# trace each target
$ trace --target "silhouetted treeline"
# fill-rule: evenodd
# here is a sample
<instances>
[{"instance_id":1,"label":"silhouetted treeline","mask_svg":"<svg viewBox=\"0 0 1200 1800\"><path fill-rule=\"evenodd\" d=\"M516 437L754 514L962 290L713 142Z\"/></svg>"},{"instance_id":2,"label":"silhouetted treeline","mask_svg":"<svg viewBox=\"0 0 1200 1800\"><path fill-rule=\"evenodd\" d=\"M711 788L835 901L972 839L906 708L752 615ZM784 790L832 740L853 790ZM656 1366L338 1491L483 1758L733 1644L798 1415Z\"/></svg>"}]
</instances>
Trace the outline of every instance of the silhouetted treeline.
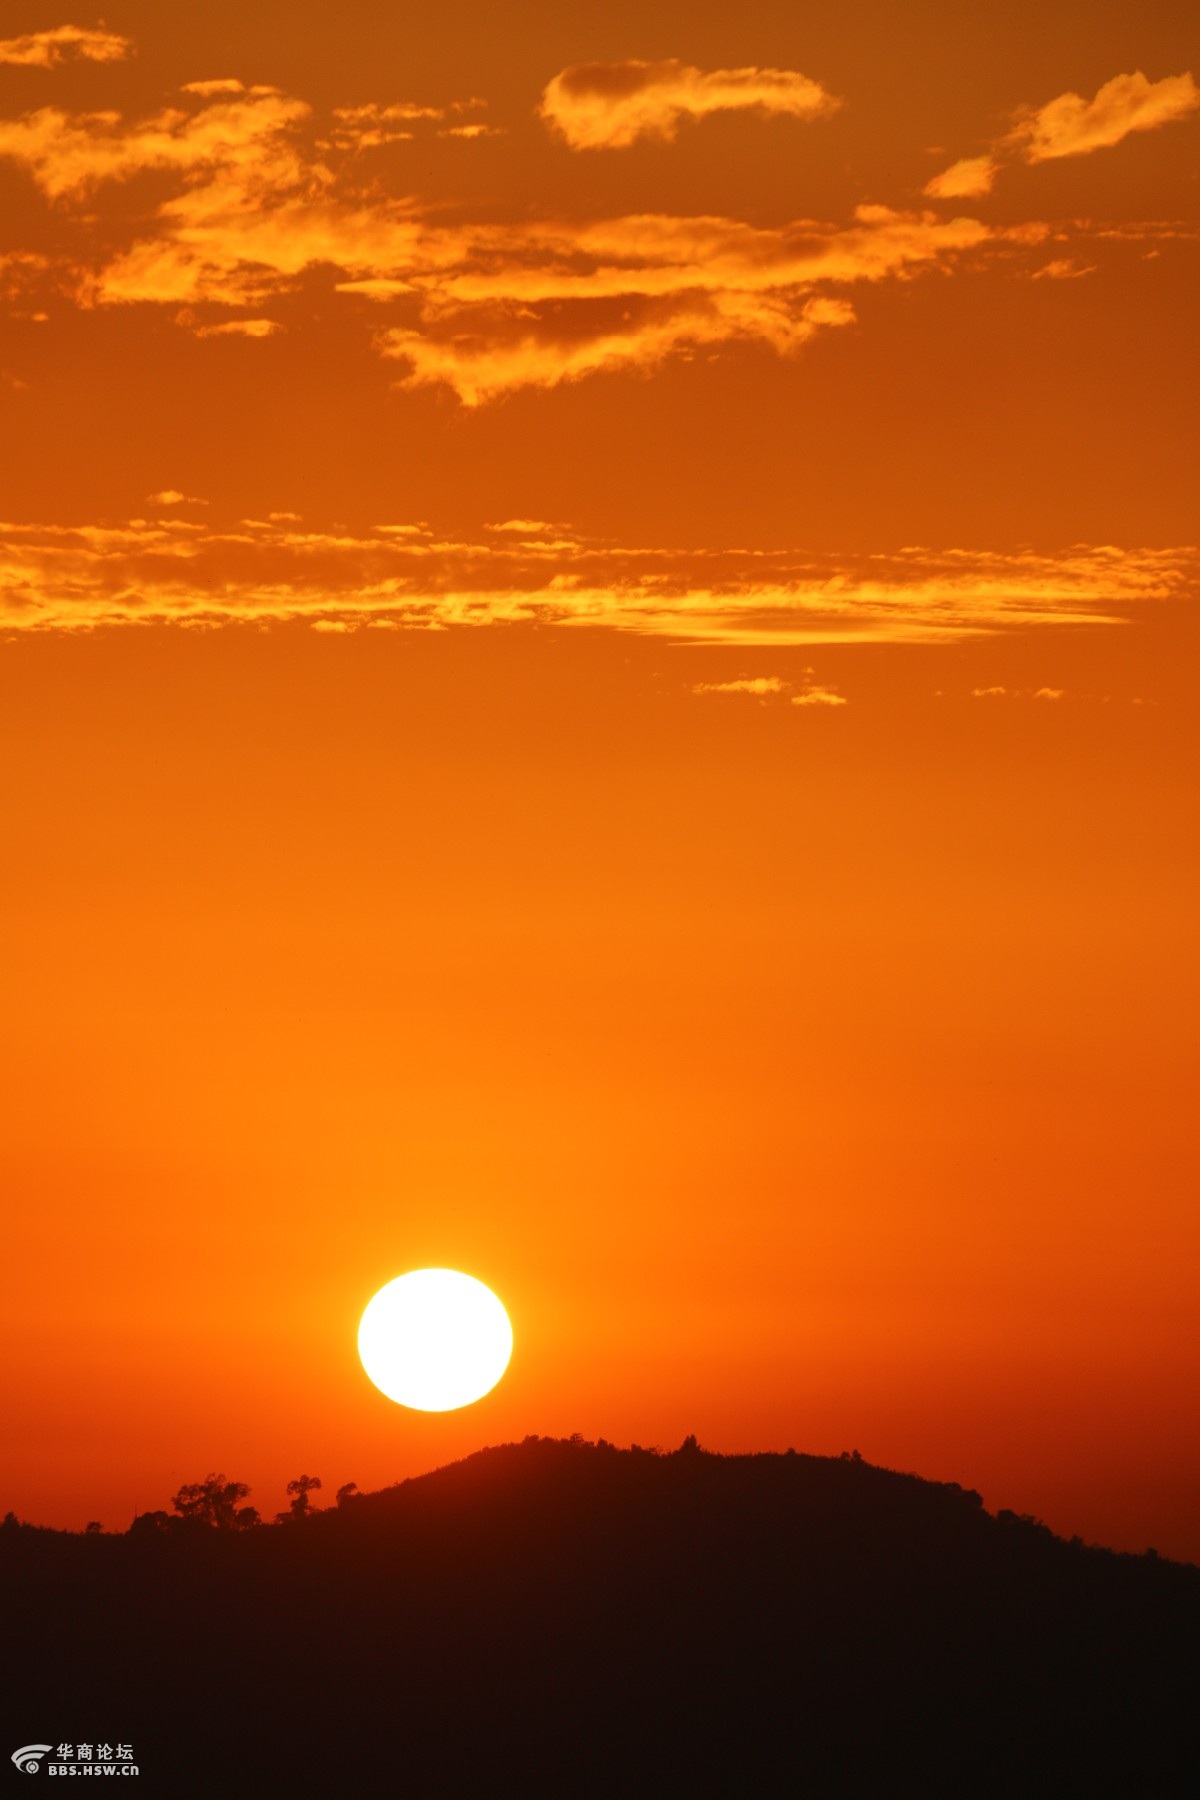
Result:
<instances>
[{"instance_id":1,"label":"silhouetted treeline","mask_svg":"<svg viewBox=\"0 0 1200 1800\"><path fill-rule=\"evenodd\" d=\"M690 1440L674 1455L532 1438L372 1495L341 1488L336 1508L310 1508L314 1477L300 1477L285 1524L226 1529L170 1524L163 1513L120 1537L0 1527L6 1709L18 1743L94 1735L134 1742L141 1775L167 1794L350 1793L369 1787L415 1795L731 1795L1182 1795L1200 1790L1196 1692L1200 1692L1200 1568L1068 1544L1031 1519L985 1513L977 1494L876 1468L855 1457L708 1456ZM213 1477L226 1524L236 1522L244 1485Z\"/></svg>"}]
</instances>

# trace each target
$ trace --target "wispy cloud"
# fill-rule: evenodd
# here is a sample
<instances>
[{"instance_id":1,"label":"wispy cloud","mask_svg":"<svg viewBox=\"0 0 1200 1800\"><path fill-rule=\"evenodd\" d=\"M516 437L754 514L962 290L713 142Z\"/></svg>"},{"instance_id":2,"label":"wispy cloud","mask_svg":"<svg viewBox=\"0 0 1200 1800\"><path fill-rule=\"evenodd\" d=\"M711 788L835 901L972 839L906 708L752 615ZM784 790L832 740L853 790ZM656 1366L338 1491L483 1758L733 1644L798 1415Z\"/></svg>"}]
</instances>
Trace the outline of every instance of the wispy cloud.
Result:
<instances>
[{"instance_id":1,"label":"wispy cloud","mask_svg":"<svg viewBox=\"0 0 1200 1800\"><path fill-rule=\"evenodd\" d=\"M248 318L207 324L191 323L190 327L199 338L228 336L237 336L259 339L278 334L284 329L279 322L263 318Z\"/></svg>"},{"instance_id":2,"label":"wispy cloud","mask_svg":"<svg viewBox=\"0 0 1200 1800\"><path fill-rule=\"evenodd\" d=\"M421 282L428 296L417 324L388 328L378 339L383 354L404 362L410 385L448 384L469 407L522 387L550 387L604 371L653 368L671 357L738 342L764 344L781 356L794 355L819 332L849 326L856 318L851 300L837 290L898 277L921 266L950 265L957 255L985 243L990 232L977 222L860 206L852 224L841 228L806 222L766 229L716 217L634 216L581 225L557 223L515 227L481 236Z\"/></svg>"},{"instance_id":3,"label":"wispy cloud","mask_svg":"<svg viewBox=\"0 0 1200 1800\"><path fill-rule=\"evenodd\" d=\"M121 60L133 54L132 41L101 27L88 29L68 24L35 33L0 41L0 64L50 69L71 59L105 63Z\"/></svg>"},{"instance_id":4,"label":"wispy cloud","mask_svg":"<svg viewBox=\"0 0 1200 1800\"><path fill-rule=\"evenodd\" d=\"M1039 108L1023 111L1008 139L1025 161L1033 163L1086 154L1118 144L1130 134L1155 129L1185 117L1200 107L1200 92L1190 72L1151 83L1141 71L1117 76L1101 87L1091 101L1068 91Z\"/></svg>"},{"instance_id":5,"label":"wispy cloud","mask_svg":"<svg viewBox=\"0 0 1200 1800\"><path fill-rule=\"evenodd\" d=\"M937 199L954 199L979 198L990 192L1000 166L990 154L976 157L961 159L929 181L924 188L925 195Z\"/></svg>"},{"instance_id":6,"label":"wispy cloud","mask_svg":"<svg viewBox=\"0 0 1200 1800\"><path fill-rule=\"evenodd\" d=\"M815 708L838 708L849 703L838 690L816 682L814 669L804 670L802 681L798 682L777 677L743 677L720 682L704 682L692 684L691 691L698 695L748 696L764 702L777 697L786 697L792 706Z\"/></svg>"},{"instance_id":7,"label":"wispy cloud","mask_svg":"<svg viewBox=\"0 0 1200 1800\"><path fill-rule=\"evenodd\" d=\"M801 707L835 708L844 706L848 703L845 697L835 690L827 688L814 686L792 696L791 705Z\"/></svg>"},{"instance_id":8,"label":"wispy cloud","mask_svg":"<svg viewBox=\"0 0 1200 1800\"><path fill-rule=\"evenodd\" d=\"M784 693L790 684L779 677L743 677L721 682L704 682L692 684L691 691L698 695L746 695L760 698Z\"/></svg>"},{"instance_id":9,"label":"wispy cloud","mask_svg":"<svg viewBox=\"0 0 1200 1800\"><path fill-rule=\"evenodd\" d=\"M1118 75L1101 87L1091 101L1067 91L1039 108L1021 107L1010 129L994 143L987 154L959 160L927 183L923 192L934 199L973 198L988 194L1006 159L1032 164L1082 155L1116 145L1133 133L1151 130L1181 119L1200 108L1200 90L1189 71L1151 83L1142 71Z\"/></svg>"},{"instance_id":10,"label":"wispy cloud","mask_svg":"<svg viewBox=\"0 0 1200 1800\"><path fill-rule=\"evenodd\" d=\"M753 67L705 71L673 59L656 62L637 61L580 64L564 69L546 85L539 108L543 120L574 149L622 148L644 137L671 140L684 119L698 119L717 112L743 110L811 119L829 115L842 103L813 80L795 71Z\"/></svg>"},{"instance_id":11,"label":"wispy cloud","mask_svg":"<svg viewBox=\"0 0 1200 1800\"><path fill-rule=\"evenodd\" d=\"M445 115L444 108L403 102L385 104L373 103L334 109L334 126L330 134L330 143L340 149L347 149L357 152L411 139L415 134L411 127L417 122L441 120Z\"/></svg>"},{"instance_id":12,"label":"wispy cloud","mask_svg":"<svg viewBox=\"0 0 1200 1800\"><path fill-rule=\"evenodd\" d=\"M359 627L427 628L531 622L571 628L594 627L699 644L769 646L869 642L936 643L1052 625L1109 623L1152 601L1200 594L1200 551L1077 546L1056 556L917 549L857 558L739 550L698 552L485 534L476 539L442 539L425 526L364 532L304 530L281 514L225 529L175 517L75 526L0 525L0 630L73 630L122 625L308 621ZM842 697L808 676L792 698L805 705L837 705Z\"/></svg>"},{"instance_id":13,"label":"wispy cloud","mask_svg":"<svg viewBox=\"0 0 1200 1800\"><path fill-rule=\"evenodd\" d=\"M1055 258L1031 272L1030 279L1035 280L1047 279L1056 281L1080 279L1097 272L1097 266L1080 264L1074 258Z\"/></svg>"},{"instance_id":14,"label":"wispy cloud","mask_svg":"<svg viewBox=\"0 0 1200 1800\"><path fill-rule=\"evenodd\" d=\"M471 140L507 135L505 128L476 122L452 126L440 129L438 135L444 138Z\"/></svg>"},{"instance_id":15,"label":"wispy cloud","mask_svg":"<svg viewBox=\"0 0 1200 1800\"><path fill-rule=\"evenodd\" d=\"M1013 699L1030 698L1043 701L1055 702L1062 699L1065 693L1064 689L1045 686L1035 689L1011 689L1003 685L975 687L971 691L973 698L996 699Z\"/></svg>"}]
</instances>

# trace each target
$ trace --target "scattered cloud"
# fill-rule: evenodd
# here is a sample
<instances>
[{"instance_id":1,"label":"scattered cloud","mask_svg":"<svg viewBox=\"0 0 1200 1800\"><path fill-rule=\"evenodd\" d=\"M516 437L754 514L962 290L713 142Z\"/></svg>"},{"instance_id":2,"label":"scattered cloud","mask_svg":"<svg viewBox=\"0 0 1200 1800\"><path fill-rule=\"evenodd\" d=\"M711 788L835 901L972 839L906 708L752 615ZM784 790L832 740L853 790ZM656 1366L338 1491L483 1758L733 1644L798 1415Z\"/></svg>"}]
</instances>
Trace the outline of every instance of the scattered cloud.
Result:
<instances>
[{"instance_id":1,"label":"scattered cloud","mask_svg":"<svg viewBox=\"0 0 1200 1800\"><path fill-rule=\"evenodd\" d=\"M1038 700L1054 702L1064 697L1065 689L1044 686L1034 690L1026 689L1014 690L1001 685L972 688L972 698L1032 698Z\"/></svg>"},{"instance_id":2,"label":"scattered cloud","mask_svg":"<svg viewBox=\"0 0 1200 1800\"><path fill-rule=\"evenodd\" d=\"M468 407L479 405L522 387L551 387L603 371L650 370L668 359L738 342L763 344L782 356L794 355L819 332L853 324L856 315L850 299L827 290L903 276L921 266L946 265L992 235L979 223L863 205L847 228L805 223L768 229L717 217L634 216L587 224L545 223L478 231L452 262L448 238L422 244L443 265L420 282L427 297L418 322L389 328L377 340L383 354L406 364L409 385L448 384Z\"/></svg>"},{"instance_id":3,"label":"scattered cloud","mask_svg":"<svg viewBox=\"0 0 1200 1800\"><path fill-rule=\"evenodd\" d=\"M1008 140L1028 164L1085 154L1116 145L1132 133L1156 129L1167 123L1179 120L1200 107L1200 92L1190 72L1151 83L1141 71L1117 76L1101 87L1091 102L1072 92L1062 94L1039 109L1023 111Z\"/></svg>"},{"instance_id":4,"label":"scattered cloud","mask_svg":"<svg viewBox=\"0 0 1200 1800\"><path fill-rule=\"evenodd\" d=\"M781 694L791 685L778 677L754 677L750 678L738 678L724 682L698 683L692 684L691 691L695 694L747 695L758 697Z\"/></svg>"},{"instance_id":5,"label":"scattered cloud","mask_svg":"<svg viewBox=\"0 0 1200 1800\"><path fill-rule=\"evenodd\" d=\"M799 707L839 707L849 704L844 696L832 689L813 687L791 697L791 705Z\"/></svg>"},{"instance_id":6,"label":"scattered cloud","mask_svg":"<svg viewBox=\"0 0 1200 1800\"><path fill-rule=\"evenodd\" d=\"M187 94L208 98L227 95L240 95L249 91L243 82L236 78L219 78L196 81L184 84L180 91Z\"/></svg>"},{"instance_id":7,"label":"scattered cloud","mask_svg":"<svg viewBox=\"0 0 1200 1800\"><path fill-rule=\"evenodd\" d=\"M847 704L845 697L832 688L817 685L813 679L814 671L810 669L804 672L804 680L800 684L777 677L739 678L723 682L697 683L692 685L691 691L699 696L708 694L749 696L764 701L770 697L788 695L791 705L801 707L839 707Z\"/></svg>"},{"instance_id":8,"label":"scattered cloud","mask_svg":"<svg viewBox=\"0 0 1200 1800\"><path fill-rule=\"evenodd\" d=\"M505 128L478 123L472 123L450 127L439 130L438 136L468 140L505 135Z\"/></svg>"},{"instance_id":9,"label":"scattered cloud","mask_svg":"<svg viewBox=\"0 0 1200 1800\"><path fill-rule=\"evenodd\" d=\"M179 490L169 488L147 496L148 502L156 507L171 508L182 504L191 505L208 505L207 500L194 496L190 496Z\"/></svg>"},{"instance_id":10,"label":"scattered cloud","mask_svg":"<svg viewBox=\"0 0 1200 1800\"><path fill-rule=\"evenodd\" d=\"M134 624L260 624L298 620L425 629L530 622L566 628L599 628L690 643L748 647L870 642L941 643L1066 623L1099 625L1126 618L1149 602L1200 594L1200 551L1077 546L1056 556L915 548L859 558L771 552L626 548L603 541L499 536L442 539L425 527L307 530L288 518L249 520L227 530L172 516L79 526L0 525L0 631L75 630ZM844 698L810 672L778 691L801 705L833 706ZM750 684L778 678L746 676Z\"/></svg>"},{"instance_id":11,"label":"scattered cloud","mask_svg":"<svg viewBox=\"0 0 1200 1800\"><path fill-rule=\"evenodd\" d=\"M928 182L924 189L925 195L937 199L979 198L990 192L1000 165L989 154L977 157L961 159Z\"/></svg>"},{"instance_id":12,"label":"scattered cloud","mask_svg":"<svg viewBox=\"0 0 1200 1800\"><path fill-rule=\"evenodd\" d=\"M1054 237L1047 279L1083 274L1061 226L989 226L973 218L863 204L842 224L803 219L770 227L716 215L630 214L608 219L472 219L387 194L377 179L363 180L357 152L366 133L399 129L409 120L464 111L398 103L338 109L343 149L314 146L311 108L277 90L224 78L192 83L170 108L143 120L46 108L0 125L0 155L20 164L57 210L59 240L78 222L78 255L0 259L0 293L12 311L42 309L48 291L83 307L169 306L178 325L204 338L267 338L284 330L276 309L316 273L358 316L401 386L448 388L467 408L484 405L523 389L549 389L599 374L651 372L669 360L708 358L741 344L793 358L817 336L855 324L855 289L983 263L985 256L1027 256ZM165 172L168 192L147 207L144 190L134 190L122 212L124 184L145 171ZM112 197L103 216L96 209L101 187ZM466 123L447 128L474 133L487 128ZM658 78L634 92L660 93Z\"/></svg>"},{"instance_id":13,"label":"scattered cloud","mask_svg":"<svg viewBox=\"0 0 1200 1800\"><path fill-rule=\"evenodd\" d=\"M574 149L625 148L641 138L673 139L682 120L701 118L718 111L751 110L808 119L829 115L842 103L816 82L795 71L753 68L705 71L672 59L658 62L632 61L574 65L557 74L544 90L539 109L542 119Z\"/></svg>"},{"instance_id":14,"label":"scattered cloud","mask_svg":"<svg viewBox=\"0 0 1200 1800\"><path fill-rule=\"evenodd\" d=\"M88 29L68 24L39 32L0 41L0 64L42 68L51 68L71 59L105 63L122 60L133 54L133 46L130 40L100 27Z\"/></svg>"},{"instance_id":15,"label":"scattered cloud","mask_svg":"<svg viewBox=\"0 0 1200 1800\"><path fill-rule=\"evenodd\" d=\"M442 119L445 115L443 108L410 103L368 104L334 109L333 116L335 123L330 135L330 144L338 148L358 152L396 142L411 140L415 134L409 127L416 122Z\"/></svg>"},{"instance_id":16,"label":"scattered cloud","mask_svg":"<svg viewBox=\"0 0 1200 1800\"><path fill-rule=\"evenodd\" d=\"M1079 279L1097 272L1097 265L1082 265L1073 258L1057 258L1032 271L1030 276L1032 280L1060 280Z\"/></svg>"},{"instance_id":17,"label":"scattered cloud","mask_svg":"<svg viewBox=\"0 0 1200 1800\"><path fill-rule=\"evenodd\" d=\"M257 318L253 319L238 319L205 325L194 324L190 327L196 336L203 338L223 336L240 336L257 339L268 337L282 332L284 328L280 323L267 319Z\"/></svg>"},{"instance_id":18,"label":"scattered cloud","mask_svg":"<svg viewBox=\"0 0 1200 1800\"><path fill-rule=\"evenodd\" d=\"M1181 119L1200 108L1200 90L1189 71L1151 83L1141 71L1117 76L1102 86L1090 102L1074 92L1063 93L1039 108L1021 107L1010 130L994 143L989 154L959 160L927 183L923 193L934 199L972 198L987 194L1006 158L1033 164L1086 154L1118 144L1132 133L1150 130Z\"/></svg>"}]
</instances>

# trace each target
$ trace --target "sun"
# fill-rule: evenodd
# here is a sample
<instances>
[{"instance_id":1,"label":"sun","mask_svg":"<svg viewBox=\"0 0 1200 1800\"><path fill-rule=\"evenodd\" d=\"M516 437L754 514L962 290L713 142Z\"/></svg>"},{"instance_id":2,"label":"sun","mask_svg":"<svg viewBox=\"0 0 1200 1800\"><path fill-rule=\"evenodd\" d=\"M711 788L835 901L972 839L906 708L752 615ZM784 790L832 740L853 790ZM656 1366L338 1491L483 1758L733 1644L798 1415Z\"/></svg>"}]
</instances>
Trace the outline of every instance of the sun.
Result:
<instances>
[{"instance_id":1,"label":"sun","mask_svg":"<svg viewBox=\"0 0 1200 1800\"><path fill-rule=\"evenodd\" d=\"M450 1411L478 1401L498 1383L507 1368L513 1348L512 1328L503 1304L485 1284L470 1276L450 1269L432 1268L411 1271L389 1282L374 1295L361 1317L358 1334L358 1353L368 1377L387 1397L407 1407L428 1412Z\"/></svg>"}]
</instances>

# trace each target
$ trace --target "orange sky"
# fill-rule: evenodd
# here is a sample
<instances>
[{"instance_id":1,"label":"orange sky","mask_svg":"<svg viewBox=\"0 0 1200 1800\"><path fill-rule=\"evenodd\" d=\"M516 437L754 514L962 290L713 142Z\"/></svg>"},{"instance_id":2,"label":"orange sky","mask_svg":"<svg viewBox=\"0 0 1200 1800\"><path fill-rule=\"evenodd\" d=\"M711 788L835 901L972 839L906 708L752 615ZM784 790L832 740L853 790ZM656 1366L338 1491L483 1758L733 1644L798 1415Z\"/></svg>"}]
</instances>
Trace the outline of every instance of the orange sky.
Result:
<instances>
[{"instance_id":1,"label":"orange sky","mask_svg":"<svg viewBox=\"0 0 1200 1800\"><path fill-rule=\"evenodd\" d=\"M117 1526L213 1467L248 1481L267 1512L300 1468L371 1487L526 1431L839 1452L964 1482L1069 1534L1200 1558L1195 1077L1197 1044L1195 326L1200 236L1200 47L1190 4L844 7L639 5L211 6L169 18L142 0L92 16L15 3L0 22L0 773L4 843L0 1170L8 1230L0 1502L39 1522ZM517 1350L502 1386L459 1416L406 1414L365 1381L353 1339L365 1300L405 1267L457 1265L493 1284L512 1313Z\"/></svg>"}]
</instances>

